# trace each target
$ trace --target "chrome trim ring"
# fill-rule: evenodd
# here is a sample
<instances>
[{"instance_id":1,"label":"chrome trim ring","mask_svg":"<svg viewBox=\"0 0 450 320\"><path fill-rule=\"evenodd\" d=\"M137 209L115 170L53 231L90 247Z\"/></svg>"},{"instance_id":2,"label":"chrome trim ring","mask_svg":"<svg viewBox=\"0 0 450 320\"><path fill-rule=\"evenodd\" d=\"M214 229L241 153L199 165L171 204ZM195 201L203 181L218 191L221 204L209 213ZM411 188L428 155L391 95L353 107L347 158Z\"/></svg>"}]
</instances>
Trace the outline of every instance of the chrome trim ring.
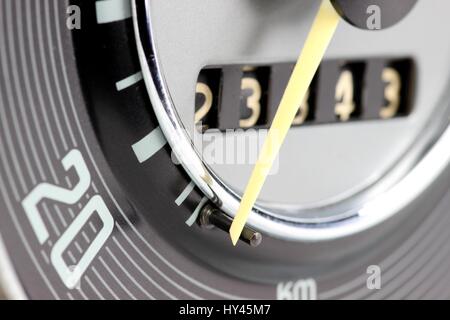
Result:
<instances>
[{"instance_id":1,"label":"chrome trim ring","mask_svg":"<svg viewBox=\"0 0 450 320\"><path fill-rule=\"evenodd\" d=\"M450 131L448 114L443 114L445 126L429 126L436 129L429 130L417 144L389 174L357 198L320 208L315 210L331 210L341 214L337 215L333 221L288 221L279 217L276 212L270 212L260 207L254 208L248 221L250 226L268 235L285 240L311 242L326 241L348 236L367 230L398 213L429 187L433 182L450 164ZM133 0L133 17L139 56L145 83L155 112L161 127L177 159L200 189L222 210L233 217L239 208L240 197L229 189L203 161L188 135L178 115L166 83L154 39L154 33L151 22L151 6L149 0ZM436 142L430 146L430 141Z\"/></svg>"}]
</instances>

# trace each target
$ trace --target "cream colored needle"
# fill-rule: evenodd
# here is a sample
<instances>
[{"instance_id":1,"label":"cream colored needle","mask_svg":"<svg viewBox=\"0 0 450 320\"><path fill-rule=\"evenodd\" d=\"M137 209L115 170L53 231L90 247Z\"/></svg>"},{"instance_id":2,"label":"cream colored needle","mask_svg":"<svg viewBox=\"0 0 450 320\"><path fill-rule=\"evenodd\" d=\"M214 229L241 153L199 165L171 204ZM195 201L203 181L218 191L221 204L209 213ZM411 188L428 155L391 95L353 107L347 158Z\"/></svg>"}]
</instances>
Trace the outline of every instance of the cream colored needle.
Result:
<instances>
[{"instance_id":1,"label":"cream colored needle","mask_svg":"<svg viewBox=\"0 0 450 320\"><path fill-rule=\"evenodd\" d=\"M230 234L233 244L236 245L245 226L250 213L259 195L274 161L276 158L299 109L316 72L339 23L340 17L333 7L329 0L323 0L300 56L294 69L268 134L241 201L239 209L230 228Z\"/></svg>"}]
</instances>

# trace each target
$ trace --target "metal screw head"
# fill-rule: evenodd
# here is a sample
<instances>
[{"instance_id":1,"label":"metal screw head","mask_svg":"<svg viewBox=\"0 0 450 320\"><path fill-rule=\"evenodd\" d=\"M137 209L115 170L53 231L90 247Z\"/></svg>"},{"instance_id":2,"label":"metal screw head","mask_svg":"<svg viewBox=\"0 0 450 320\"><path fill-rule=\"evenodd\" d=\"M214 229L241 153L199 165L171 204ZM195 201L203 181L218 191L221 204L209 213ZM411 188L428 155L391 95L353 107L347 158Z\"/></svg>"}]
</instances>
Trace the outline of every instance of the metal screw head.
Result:
<instances>
[{"instance_id":1,"label":"metal screw head","mask_svg":"<svg viewBox=\"0 0 450 320\"><path fill-rule=\"evenodd\" d=\"M250 239L250 246L254 247L258 247L261 243L262 241L262 237L261 233L257 232L256 231Z\"/></svg>"},{"instance_id":2,"label":"metal screw head","mask_svg":"<svg viewBox=\"0 0 450 320\"><path fill-rule=\"evenodd\" d=\"M223 231L228 233L232 223L233 219L221 211L209 204L208 204L203 207L197 220L199 225L204 228L209 229L217 228ZM262 234L254 230L247 226L246 225L241 235L240 240L246 243L252 247L256 247L260 245L262 241Z\"/></svg>"}]
</instances>

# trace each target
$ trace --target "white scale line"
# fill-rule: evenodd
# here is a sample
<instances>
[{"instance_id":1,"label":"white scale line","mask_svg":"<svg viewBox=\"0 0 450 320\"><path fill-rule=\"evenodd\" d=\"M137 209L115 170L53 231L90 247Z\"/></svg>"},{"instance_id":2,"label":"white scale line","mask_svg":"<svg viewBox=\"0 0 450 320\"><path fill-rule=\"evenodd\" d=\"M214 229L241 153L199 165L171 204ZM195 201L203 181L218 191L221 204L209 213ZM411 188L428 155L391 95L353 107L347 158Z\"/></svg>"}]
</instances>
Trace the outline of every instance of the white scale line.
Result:
<instances>
[{"instance_id":1,"label":"white scale line","mask_svg":"<svg viewBox=\"0 0 450 320\"><path fill-rule=\"evenodd\" d=\"M56 205L53 206L55 210L57 213L57 215L63 226L63 228L66 228L68 225L58 205L54 204Z\"/></svg>"},{"instance_id":2,"label":"white scale line","mask_svg":"<svg viewBox=\"0 0 450 320\"><path fill-rule=\"evenodd\" d=\"M72 184L70 179L67 175L65 178L65 180L67 184L69 189L72 189Z\"/></svg>"},{"instance_id":3,"label":"white scale line","mask_svg":"<svg viewBox=\"0 0 450 320\"><path fill-rule=\"evenodd\" d=\"M165 146L167 142L160 128L158 127L145 137L141 140L132 146L132 148L139 162L143 163L149 159Z\"/></svg>"},{"instance_id":4,"label":"white scale line","mask_svg":"<svg viewBox=\"0 0 450 320\"><path fill-rule=\"evenodd\" d=\"M119 231L120 231L124 238L128 243L139 255L147 264L149 266L154 269L157 273L172 285L187 295L197 300L204 300L204 299L196 295L180 285L170 277L164 273L155 265L148 259L147 255L140 251L138 251L138 249L134 243L128 236L116 221L116 226Z\"/></svg>"},{"instance_id":5,"label":"white scale line","mask_svg":"<svg viewBox=\"0 0 450 320\"><path fill-rule=\"evenodd\" d=\"M186 222L186 224L190 227L192 227L197 220L201 210L208 200L208 198L207 197L203 197L199 204L192 215L191 216Z\"/></svg>"},{"instance_id":6,"label":"white scale line","mask_svg":"<svg viewBox=\"0 0 450 320\"><path fill-rule=\"evenodd\" d=\"M101 300L105 300L104 296L100 293L100 292L94 285L88 276L85 276L84 279L94 292L99 298Z\"/></svg>"},{"instance_id":7,"label":"white scale line","mask_svg":"<svg viewBox=\"0 0 450 320\"><path fill-rule=\"evenodd\" d=\"M88 298L82 289L77 289L77 292L81 295L84 300L89 300Z\"/></svg>"},{"instance_id":8,"label":"white scale line","mask_svg":"<svg viewBox=\"0 0 450 320\"><path fill-rule=\"evenodd\" d=\"M138 289L151 300L155 300L155 298L148 292L144 289L128 271L115 256L111 250L110 251L109 247L105 247L107 252L121 270Z\"/></svg>"},{"instance_id":9,"label":"white scale line","mask_svg":"<svg viewBox=\"0 0 450 320\"><path fill-rule=\"evenodd\" d=\"M76 264L76 259L72 252L72 251L69 250L67 253L73 264Z\"/></svg>"},{"instance_id":10,"label":"white scale line","mask_svg":"<svg viewBox=\"0 0 450 320\"><path fill-rule=\"evenodd\" d=\"M142 72L138 72L116 83L116 87L117 91L122 91L132 86L142 80L143 80L143 76Z\"/></svg>"},{"instance_id":11,"label":"white scale line","mask_svg":"<svg viewBox=\"0 0 450 320\"><path fill-rule=\"evenodd\" d=\"M186 224L190 227L192 227L197 220L201 210L208 200L205 196L200 202L193 213L186 222ZM174 202L178 205L176 206L181 206L194 189L195 187L195 183L191 182L184 190L180 195Z\"/></svg>"},{"instance_id":12,"label":"white scale line","mask_svg":"<svg viewBox=\"0 0 450 320\"><path fill-rule=\"evenodd\" d=\"M113 236L112 238L117 247L118 247L133 266L154 286L158 289L164 294L172 300L177 300L177 298L166 290L160 285L151 277L149 276L147 272L140 267L138 263L134 261L134 260L122 246L117 239Z\"/></svg>"},{"instance_id":13,"label":"white scale line","mask_svg":"<svg viewBox=\"0 0 450 320\"><path fill-rule=\"evenodd\" d=\"M50 260L47 254L44 250L41 250L41 255L42 255L44 259L47 264L50 264Z\"/></svg>"},{"instance_id":14,"label":"white scale line","mask_svg":"<svg viewBox=\"0 0 450 320\"><path fill-rule=\"evenodd\" d=\"M96 182L92 182L92 187L94 191L96 194L100 192L99 191L95 183Z\"/></svg>"},{"instance_id":15,"label":"white scale line","mask_svg":"<svg viewBox=\"0 0 450 320\"><path fill-rule=\"evenodd\" d=\"M74 243L74 244L79 253L82 254L83 252L82 248L81 247L77 241L75 242Z\"/></svg>"},{"instance_id":16,"label":"white scale line","mask_svg":"<svg viewBox=\"0 0 450 320\"><path fill-rule=\"evenodd\" d=\"M90 244L90 240L86 233L84 231L81 233L84 239L87 243L88 244Z\"/></svg>"},{"instance_id":17,"label":"white scale line","mask_svg":"<svg viewBox=\"0 0 450 320\"><path fill-rule=\"evenodd\" d=\"M52 215L49 210L46 202L45 201L42 205L42 207L44 210L44 212L49 222L51 227L58 238L59 238L61 234L54 220Z\"/></svg>"},{"instance_id":18,"label":"white scale line","mask_svg":"<svg viewBox=\"0 0 450 320\"><path fill-rule=\"evenodd\" d=\"M194 189L195 187L195 183L193 182L191 182L184 190L180 195L175 201L175 202L177 206L181 206Z\"/></svg>"},{"instance_id":19,"label":"white scale line","mask_svg":"<svg viewBox=\"0 0 450 320\"><path fill-rule=\"evenodd\" d=\"M117 277L107 264L105 262L101 256L100 255L99 260L103 266L111 276L117 283L128 296L133 300L137 300L136 298Z\"/></svg>"},{"instance_id":20,"label":"white scale line","mask_svg":"<svg viewBox=\"0 0 450 320\"><path fill-rule=\"evenodd\" d=\"M99 232L98 231L92 222L89 222L89 225L93 232L95 233Z\"/></svg>"},{"instance_id":21,"label":"white scale line","mask_svg":"<svg viewBox=\"0 0 450 320\"><path fill-rule=\"evenodd\" d=\"M92 267L92 270L93 272L97 277L110 294L112 295L115 300L120 300L119 298L114 292L108 284L96 269L95 267Z\"/></svg>"},{"instance_id":22,"label":"white scale line","mask_svg":"<svg viewBox=\"0 0 450 320\"><path fill-rule=\"evenodd\" d=\"M65 101L63 96L62 89L59 72L55 55L55 48L53 40L54 30L51 24L51 19L46 19L46 38L48 39L47 44L47 50L49 58L49 62L53 76L54 81L53 90L54 94L58 99L56 102L56 107L55 116L58 116L58 120L59 119L63 118L66 123L70 121L67 114L66 108L57 108L62 105L64 105ZM70 141L75 148L77 148L78 144L76 139L72 128L70 127L64 128L63 126L62 130L67 129L68 133L68 137L63 140L64 145L66 153L70 147L66 145L66 139ZM50 2L46 1L44 4L45 12L50 12ZM60 113L62 113L62 117L60 118ZM41 38L40 41L44 42Z\"/></svg>"},{"instance_id":23,"label":"white scale line","mask_svg":"<svg viewBox=\"0 0 450 320\"><path fill-rule=\"evenodd\" d=\"M132 16L131 11L130 0L102 0L96 2L96 7L97 23L100 24L110 23L127 19Z\"/></svg>"},{"instance_id":24,"label":"white scale line","mask_svg":"<svg viewBox=\"0 0 450 320\"><path fill-rule=\"evenodd\" d=\"M69 208L68 211L72 219L74 219L75 218L75 214L73 210L71 209L73 208Z\"/></svg>"}]
</instances>

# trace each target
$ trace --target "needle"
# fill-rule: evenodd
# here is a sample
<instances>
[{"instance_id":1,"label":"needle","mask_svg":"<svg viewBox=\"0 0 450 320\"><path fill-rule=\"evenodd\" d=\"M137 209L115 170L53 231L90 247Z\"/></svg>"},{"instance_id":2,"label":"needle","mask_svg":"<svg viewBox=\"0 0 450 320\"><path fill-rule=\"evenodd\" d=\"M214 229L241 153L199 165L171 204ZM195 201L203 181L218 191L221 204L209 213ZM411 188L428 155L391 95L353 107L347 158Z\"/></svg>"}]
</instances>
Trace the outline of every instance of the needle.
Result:
<instances>
[{"instance_id":1,"label":"needle","mask_svg":"<svg viewBox=\"0 0 450 320\"><path fill-rule=\"evenodd\" d=\"M305 44L290 79L264 144L245 191L238 211L230 228L230 234L233 244L236 245L245 226L251 211L259 195L274 161L278 154L296 115L303 101L309 87L339 23L340 17L331 4L329 0L322 0L321 6L313 24Z\"/></svg>"}]
</instances>

